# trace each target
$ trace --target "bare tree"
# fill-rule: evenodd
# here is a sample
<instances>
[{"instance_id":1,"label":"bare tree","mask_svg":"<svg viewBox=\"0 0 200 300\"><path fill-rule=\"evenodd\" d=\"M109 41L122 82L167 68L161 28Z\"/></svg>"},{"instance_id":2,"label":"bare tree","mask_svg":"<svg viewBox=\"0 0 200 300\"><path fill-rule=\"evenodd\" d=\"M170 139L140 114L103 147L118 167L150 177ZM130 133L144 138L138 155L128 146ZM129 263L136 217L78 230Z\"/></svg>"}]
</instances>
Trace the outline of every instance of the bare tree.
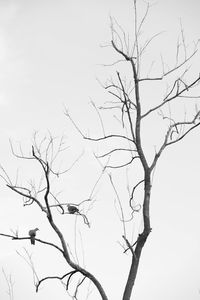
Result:
<instances>
[{"instance_id":1,"label":"bare tree","mask_svg":"<svg viewBox=\"0 0 200 300\"><path fill-rule=\"evenodd\" d=\"M113 63L106 66L116 66L123 63L126 65L122 71L117 70L114 76L103 85L104 89L112 96L112 101L106 101L104 105L99 107L95 107L101 122L103 135L99 137L92 137L84 134L68 112L66 110L66 115L80 133L84 139L95 142L101 142L108 140L118 139L118 144L126 145L121 147L114 147L108 151L95 156L99 159L106 158L110 161L116 152L128 153L130 154L127 162L123 162L118 165L114 164L107 164L102 167L108 169L117 169L132 166L139 160L141 168L143 173L141 178L135 183L128 184L129 196L128 202L132 212L129 220L124 220L123 205L127 199L121 199L121 219L124 224L124 235L122 236L126 245L125 252L129 251L132 258L130 269L123 296L123 300L130 299L135 281L142 251L146 241L151 231L150 216L150 204L152 184L152 178L159 159L164 150L170 146L180 141L194 129L200 125L200 110L194 101L193 103L193 116L188 116L185 111L180 118L180 113L176 114L176 106L181 98L183 107L187 101L193 101L200 98L196 93L200 78L200 74L198 74L191 80L189 80L189 69L188 62L190 62L197 52L197 43L194 43L194 47L189 54L182 26L180 32L177 42L175 54L175 63L171 67L167 66L161 57L161 69L160 74L151 77L149 74L152 66L150 66L150 70L146 76L142 75L142 65L144 54L150 44L160 33L157 33L145 41L142 41L142 30L150 8L150 4L147 4L145 14L139 19L137 7L137 0L133 0L134 12L134 39L131 45L130 36L115 19L111 19L111 33L112 37L110 46L118 54L119 59ZM149 139L154 136L151 130L151 124L148 124L148 119L151 115L158 116L163 120L166 128L163 136L163 140L156 150L152 159L148 159L143 142L145 138L143 131L145 124L149 130ZM126 232L127 223L134 223L133 214L137 212L140 205L134 205L134 200L135 192L141 185L144 188L142 198L142 207L143 229L138 235L133 244ZM145 83L151 83L151 91L156 90L156 84L161 82L166 86L162 97L158 103L146 109L142 107L146 107L142 96L145 89ZM100 112L101 110L110 112L121 123L121 133L112 133L106 134L106 132ZM111 173L109 174L110 181L117 195L117 190L114 184ZM127 74L131 77L127 80ZM195 94L191 94L193 90Z\"/></svg>"},{"instance_id":2,"label":"bare tree","mask_svg":"<svg viewBox=\"0 0 200 300\"><path fill-rule=\"evenodd\" d=\"M131 299L132 292L137 274L142 250L151 231L150 206L152 183L152 178L159 159L164 151L170 146L180 141L194 129L200 125L200 111L194 101L193 114L183 112L181 117L176 112L176 104L181 98L183 106L187 102L200 98L195 92L200 79L199 74L191 80L189 74L189 63L197 52L197 43L188 55L188 48L186 44L184 33L181 26L181 32L177 42L175 54L175 63L169 68L161 58L161 72L155 76L150 75L150 70L146 76L143 75L142 66L144 55L150 44L159 34L157 33L143 42L141 33L150 7L148 3L144 15L140 18L137 9L137 1L134 0L134 38L132 42L129 36L116 20L111 19L111 41L110 45L115 53L119 56L119 60L110 65L114 67L123 63L126 67L117 69L112 78L103 85L111 99L99 107L92 103L99 117L103 134L97 138L84 134L77 123L66 109L65 114L85 140L95 142L102 143L106 141L110 141L110 149L101 154L95 153L96 158L102 168L102 174L106 174L117 199L119 208L120 221L123 225L122 244L124 253L130 253L131 261L128 277L124 288L122 300L127 300ZM62 138L55 149L55 139L51 135L38 141L35 135L30 155L26 156L21 149L17 154L11 143L12 152L17 158L31 160L38 164L42 172L40 183L37 188L33 183L29 187L20 185L11 180L5 169L1 167L1 176L5 181L9 189L23 197L24 205L36 205L45 215L50 225L60 240L60 245L36 238L35 241L55 248L63 257L71 269L61 276L48 276L42 279L38 279L36 286L37 291L42 282L49 279L57 279L63 282L68 291L72 278L79 276L74 294L74 299L78 299L78 288L88 280L94 284L103 300L109 299L102 286L95 276L86 269L82 267L74 260L67 242L55 219L55 213L67 214L74 214L82 218L85 224L89 225L87 213L81 211L81 204L91 203L93 191L88 199L84 199L79 203L60 202L57 196L52 192L51 185L52 177L58 177L67 172L71 167L65 170L54 170L54 164L58 157L65 148ZM144 127L148 128L150 142L154 134L148 121L152 115L164 122L165 131L161 142L150 159L143 144L145 139ZM122 199L115 184L114 175L115 170L123 170L129 168L138 168L138 180L127 175L126 183L128 192L126 199ZM164 88L163 95L155 105L151 106L151 101L146 105L143 99L144 92L151 85L151 93L160 82ZM101 112L108 113L117 120L120 125L121 132L110 131L107 135ZM134 215L140 211L143 223L142 231L137 231L137 235L133 241L129 230L135 222ZM2 236L10 237L15 240L29 240L31 237L21 237L17 234L13 235L1 233ZM118 163L111 158L117 153L126 160ZM126 219L124 210L127 205L131 216ZM135 193L140 190L140 201L135 202ZM126 79L128 74L130 78ZM117 140L116 144L113 140Z\"/></svg>"}]
</instances>

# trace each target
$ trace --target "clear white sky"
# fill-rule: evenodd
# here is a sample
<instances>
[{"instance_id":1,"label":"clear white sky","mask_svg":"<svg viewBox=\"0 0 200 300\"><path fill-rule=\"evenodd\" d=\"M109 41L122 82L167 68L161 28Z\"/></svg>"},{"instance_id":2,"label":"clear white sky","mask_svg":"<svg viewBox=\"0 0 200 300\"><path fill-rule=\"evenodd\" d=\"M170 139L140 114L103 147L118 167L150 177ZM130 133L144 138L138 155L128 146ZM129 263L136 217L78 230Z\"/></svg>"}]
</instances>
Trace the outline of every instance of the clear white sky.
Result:
<instances>
[{"instance_id":1,"label":"clear white sky","mask_svg":"<svg viewBox=\"0 0 200 300\"><path fill-rule=\"evenodd\" d=\"M101 171L97 163L92 158L92 145L85 145L78 134L64 116L63 111L64 104L86 132L99 134L97 117L89 104L91 99L102 105L106 96L96 80L97 77L104 81L114 69L104 68L100 64L113 62L116 58L108 47L99 47L110 41L109 16L113 16L126 28L130 28L132 20L132 1L110 0L57 0L0 0L0 137L1 141L0 162L14 178L18 166L25 183L38 174L20 160L14 160L10 152L9 137L15 142L21 141L28 153L27 144L35 130L45 133L49 130L56 135L66 134L70 148L65 157L65 165L70 166L72 160L85 149L85 154L78 165L56 186L56 191L62 190L67 202L78 202L88 197ZM199 140L200 130L198 129L183 141L167 150L160 161L155 173L151 212L153 230L143 252L133 299L138 300L152 299L157 300L200 300L200 263L199 259L200 247L200 213L199 192L200 144ZM78 219L78 227L82 234L86 266L101 280L110 299L120 300L123 287L127 276L130 257L123 254L118 242L121 241L121 226L117 216L100 209L106 204L113 211L113 195L109 186L104 179L98 189L96 204L90 214L92 226L89 230ZM66 293L59 283L51 282L44 284L37 295L34 290L31 270L15 251L24 253L23 246L32 253L39 276L60 275L69 270L63 263L62 259L52 250L44 246L31 247L27 242L12 241L0 237L0 265L8 274L12 274L14 282L14 300L66 299ZM179 28L180 17L189 43L200 38L200 23L199 19L200 5L199 0L162 0L155 1L145 28L147 37L160 31L166 31L151 48L152 61L161 52L169 61L176 46L176 38ZM9 233L10 229L19 230L21 236L25 236L30 228L40 227L39 236L44 239L54 239L43 216L35 209L23 208L21 199L7 190L1 181L0 186L0 232ZM63 216L59 223L65 233L74 252L74 220L69 220L69 216ZM5 300L9 299L3 275L0 271L0 299ZM198 74L200 67L200 60L198 55L194 62L192 77ZM149 94L153 97L155 90L150 90ZM99 299L94 295L91 299ZM80 299L85 299L83 294Z\"/></svg>"}]
</instances>

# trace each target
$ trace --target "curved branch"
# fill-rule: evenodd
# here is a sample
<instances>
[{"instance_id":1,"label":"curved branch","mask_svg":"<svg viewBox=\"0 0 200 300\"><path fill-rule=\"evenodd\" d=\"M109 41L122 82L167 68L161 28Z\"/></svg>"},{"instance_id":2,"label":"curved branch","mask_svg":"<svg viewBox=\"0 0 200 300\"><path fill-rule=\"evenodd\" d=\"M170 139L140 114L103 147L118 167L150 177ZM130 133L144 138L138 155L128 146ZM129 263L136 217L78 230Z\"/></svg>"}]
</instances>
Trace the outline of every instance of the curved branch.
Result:
<instances>
[{"instance_id":1,"label":"curved branch","mask_svg":"<svg viewBox=\"0 0 200 300\"><path fill-rule=\"evenodd\" d=\"M0 236L8 237L14 240L30 240L30 237L20 237L16 235L12 235L1 233L0 232ZM43 244L45 244L51 246L55 248L61 252L63 255L63 250L59 247L53 243L49 242L36 238L35 239L35 240Z\"/></svg>"},{"instance_id":2,"label":"curved branch","mask_svg":"<svg viewBox=\"0 0 200 300\"><path fill-rule=\"evenodd\" d=\"M197 79L192 82L192 83L181 90L176 92L177 93L173 96L169 98L167 98L173 91L175 86L177 82L177 80L175 81L173 86L169 94L164 98L163 102L156 106L152 108L141 116L141 118L143 118L150 114L151 113L157 110L166 104L179 97L186 91L187 91L197 83L200 79L200 74Z\"/></svg>"},{"instance_id":3,"label":"curved branch","mask_svg":"<svg viewBox=\"0 0 200 300\"><path fill-rule=\"evenodd\" d=\"M75 293L74 294L74 298L77 299L77 295L79 287L81 286L86 278L85 276L81 279L83 280L80 280L76 287Z\"/></svg>"},{"instance_id":4,"label":"curved branch","mask_svg":"<svg viewBox=\"0 0 200 300\"><path fill-rule=\"evenodd\" d=\"M110 168L114 169L121 168L127 166L132 163L134 159L139 158L141 157L138 156L134 156L136 157L132 157L130 161L124 164L117 166L115 166L107 165L106 168Z\"/></svg>"},{"instance_id":5,"label":"curved branch","mask_svg":"<svg viewBox=\"0 0 200 300\"><path fill-rule=\"evenodd\" d=\"M182 67L187 62L196 54L198 50L195 50L190 56L177 66L164 73L163 75L159 77L160 76L152 78L148 77L139 79L139 81L150 81L163 80L164 78L165 77L170 74Z\"/></svg>"},{"instance_id":6,"label":"curved branch","mask_svg":"<svg viewBox=\"0 0 200 300\"><path fill-rule=\"evenodd\" d=\"M76 271L71 271L67 273L62 276L48 276L44 278L43 278L40 280L39 281L36 286L36 292L38 292L39 286L42 285L40 284L46 280L51 279L55 279L62 280L69 275L71 276L68 278L72 278L70 277L79 271L74 270ZM67 290L68 288L69 283L67 286Z\"/></svg>"},{"instance_id":7,"label":"curved branch","mask_svg":"<svg viewBox=\"0 0 200 300\"><path fill-rule=\"evenodd\" d=\"M93 141L100 141L105 139L114 138L120 138L128 140L130 142L136 143L134 142L135 141L125 136L121 135L112 134L104 137L96 138L91 138L84 136L84 140L85 139Z\"/></svg>"},{"instance_id":8,"label":"curved branch","mask_svg":"<svg viewBox=\"0 0 200 300\"><path fill-rule=\"evenodd\" d=\"M116 148L118 149L114 149L102 155L98 156L96 155L97 158L102 158L111 154L117 151L124 151L137 152L137 150L128 149L124 148Z\"/></svg>"},{"instance_id":9,"label":"curved branch","mask_svg":"<svg viewBox=\"0 0 200 300\"><path fill-rule=\"evenodd\" d=\"M158 152L156 153L150 168L151 172L152 171L156 165L157 162L163 151L166 147L179 141L183 139L190 131L194 129L200 125L200 123L199 121L196 125L195 123L198 118L200 118L200 111L199 110L191 122L189 121L177 122L169 126L169 127L166 133L165 138ZM174 127L177 131L178 126L185 125L193 125L191 124L195 124L189 128L186 132L181 135L181 136L174 140L169 142L168 140L173 129Z\"/></svg>"},{"instance_id":10,"label":"curved branch","mask_svg":"<svg viewBox=\"0 0 200 300\"><path fill-rule=\"evenodd\" d=\"M25 197L31 200L37 204L43 212L47 213L46 208L42 206L42 205L36 198L31 195L31 191L29 189L22 187L14 186L7 184L8 189L9 188L13 191L24 197ZM20 189L23 190L27 191L30 194L23 193L25 192L20 191Z\"/></svg>"},{"instance_id":11,"label":"curved branch","mask_svg":"<svg viewBox=\"0 0 200 300\"><path fill-rule=\"evenodd\" d=\"M145 181L143 178L142 180L141 180L133 187L130 198L129 203L130 207L133 209L131 202L132 202L134 193L136 189L139 185Z\"/></svg>"}]
</instances>

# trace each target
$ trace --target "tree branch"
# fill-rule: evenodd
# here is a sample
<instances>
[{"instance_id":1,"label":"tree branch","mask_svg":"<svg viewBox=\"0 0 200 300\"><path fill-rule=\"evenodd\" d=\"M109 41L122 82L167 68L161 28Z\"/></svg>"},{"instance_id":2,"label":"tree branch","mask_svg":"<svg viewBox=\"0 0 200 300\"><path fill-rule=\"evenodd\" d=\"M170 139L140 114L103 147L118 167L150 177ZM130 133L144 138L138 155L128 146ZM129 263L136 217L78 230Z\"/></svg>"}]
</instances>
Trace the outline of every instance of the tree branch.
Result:
<instances>
[{"instance_id":1,"label":"tree branch","mask_svg":"<svg viewBox=\"0 0 200 300\"><path fill-rule=\"evenodd\" d=\"M43 281L44 282L45 280L54 279L63 280L65 277L70 276L69 278L72 278L70 277L78 272L76 269L75 271L71 271L67 273L62 276L48 276L44 278L43 278L40 280L39 281L36 286L36 292L38 292L39 287ZM69 286L69 282L67 285L67 290Z\"/></svg>"},{"instance_id":2,"label":"tree branch","mask_svg":"<svg viewBox=\"0 0 200 300\"><path fill-rule=\"evenodd\" d=\"M150 168L152 171L155 167L157 162L163 151L166 147L179 141L183 139L190 131L194 129L200 125L200 123L199 121L196 125L195 123L198 118L199 120L200 115L200 111L198 111L194 118L190 121L176 122L174 124L170 125L166 133L165 138L158 152L156 153ZM168 140L173 129L174 128L176 128L177 131L178 126L187 125L191 125L194 124L193 126L188 129L188 130L175 140L169 141Z\"/></svg>"},{"instance_id":3,"label":"tree branch","mask_svg":"<svg viewBox=\"0 0 200 300\"><path fill-rule=\"evenodd\" d=\"M200 79L200 74L196 80L195 80L190 84L186 86L186 87L179 91L177 91L175 95L169 98L167 98L173 91L176 84L177 84L177 80L175 81L171 91L170 92L163 100L163 102L156 106L152 108L141 116L141 118L143 118L150 114L151 113L157 110L166 104L179 97L186 91L187 91L197 83Z\"/></svg>"}]
</instances>

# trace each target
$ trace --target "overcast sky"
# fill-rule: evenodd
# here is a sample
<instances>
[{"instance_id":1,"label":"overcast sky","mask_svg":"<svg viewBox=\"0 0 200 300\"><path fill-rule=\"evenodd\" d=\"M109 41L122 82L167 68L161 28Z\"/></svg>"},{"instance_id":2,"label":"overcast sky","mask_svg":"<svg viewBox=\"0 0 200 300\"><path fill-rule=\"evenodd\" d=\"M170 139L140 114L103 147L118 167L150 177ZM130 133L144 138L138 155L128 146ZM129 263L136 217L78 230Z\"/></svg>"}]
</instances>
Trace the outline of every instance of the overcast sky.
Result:
<instances>
[{"instance_id":1,"label":"overcast sky","mask_svg":"<svg viewBox=\"0 0 200 300\"><path fill-rule=\"evenodd\" d=\"M106 99L105 93L96 78L103 82L112 75L114 68L103 67L103 64L113 63L118 57L106 46L111 39L110 34L110 16L114 16L125 29L131 30L133 20L132 1L128 0L57 0L0 0L0 135L1 141L0 162L14 179L17 168L25 183L35 176L37 181L37 169L20 160L14 159L10 151L9 138L17 146L21 141L25 153L29 153L29 148L34 131L39 131L41 136L49 131L58 136L65 135L69 150L65 155L63 164L67 167L85 150L83 157L55 188L56 192L62 191L62 201L78 203L88 197L101 171L100 167L93 157L93 145L84 143L78 133L64 115L64 107L67 107L83 131L96 135L100 133L98 117L90 104L91 100L96 101L97 105L102 105ZM200 300L200 263L199 259L200 247L199 231L200 225L199 179L200 157L200 132L198 128L182 141L165 152L157 167L153 183L151 214L153 230L144 249L133 296L135 300L151 299L156 300ZM104 177L96 192L96 203L90 213L91 229L86 228L82 220L78 219L79 250L83 239L85 259L85 264L101 281L110 299L120 299L128 272L130 257L124 254L119 244L121 240L121 225L116 213L111 215L102 208L107 204L112 211L114 206L114 196L108 183ZM57 282L50 282L43 285L38 294L35 293L31 270L24 260L17 254L16 250L25 256L24 247L31 253L40 278L50 275L61 275L69 270L55 251L45 246L37 245L33 247L26 241L12 241L0 237L0 265L8 274L12 274L14 285L14 300L68 299L62 285ZM148 64L162 54L168 62L172 59L176 48L176 38L180 30L180 18L182 23L187 41L188 52L196 39L200 39L200 23L199 19L200 5L199 0L161 0L154 1L144 30L147 37L159 32L163 32L150 48ZM8 233L12 230L18 229L21 236L26 236L29 228L40 227L40 238L48 240L55 238L49 229L43 215L37 209L23 208L22 199L6 189L3 180L0 184L0 232ZM74 252L74 219L66 219L67 215L58 222ZM0 271L0 299L9 299L5 278ZM198 75L200 68L200 58L197 54L193 61L191 79ZM152 154L155 150L154 141L148 141L148 130L146 135L148 152ZM155 89L144 91L144 97L149 97L148 101L155 96ZM154 128L156 136L163 132L154 121L150 128ZM106 127L109 128L109 118L105 117ZM101 144L95 148L101 153ZM90 299L98 299L95 293ZM85 300L84 293L79 299ZM84 261L80 253L80 262Z\"/></svg>"}]
</instances>

